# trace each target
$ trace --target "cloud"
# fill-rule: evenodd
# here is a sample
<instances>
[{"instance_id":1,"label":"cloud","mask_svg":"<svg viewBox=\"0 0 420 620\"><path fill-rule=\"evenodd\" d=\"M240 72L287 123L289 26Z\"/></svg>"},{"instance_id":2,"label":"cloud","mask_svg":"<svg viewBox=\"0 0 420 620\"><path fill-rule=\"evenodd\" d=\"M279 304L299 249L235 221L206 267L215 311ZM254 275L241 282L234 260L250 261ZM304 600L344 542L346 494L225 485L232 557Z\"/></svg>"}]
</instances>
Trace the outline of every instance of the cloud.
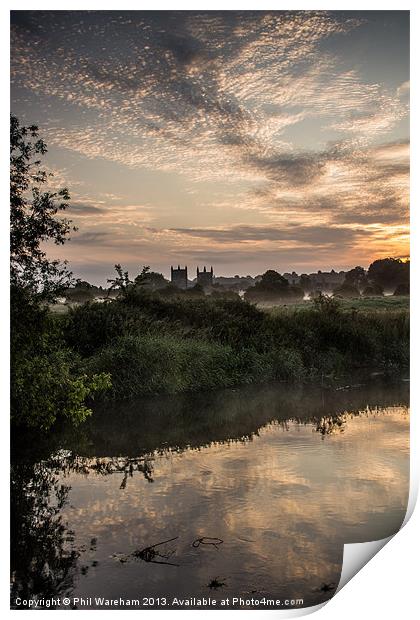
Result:
<instances>
[{"instance_id":1,"label":"cloud","mask_svg":"<svg viewBox=\"0 0 420 620\"><path fill-rule=\"evenodd\" d=\"M254 192L255 199L262 204L271 205L273 212L284 213L289 219L292 213L313 217L314 212L322 220L336 223L353 222L355 226L371 222L380 222L384 223L407 221L409 202L409 143L406 141L382 144L375 147L352 150L345 145L341 148L334 148L307 156L264 160L253 162L256 168L262 166L269 180L265 185L257 188Z\"/></svg>"},{"instance_id":2,"label":"cloud","mask_svg":"<svg viewBox=\"0 0 420 620\"><path fill-rule=\"evenodd\" d=\"M71 12L66 14L35 12L13 27L13 79L40 96L53 96L85 111L97 111L96 119L89 114L85 123L60 131L55 127L49 134L49 140L91 157L103 157L131 166L186 171L197 178L227 176L238 161L262 157L268 148L275 151L279 136L289 125L314 115L338 117L340 131L355 132L355 111L366 124L380 103L389 116L388 125L392 124L391 112L395 107L378 85L363 84L355 71L339 72L332 58L318 49L319 43L331 36L344 34L358 26L358 20L336 17L326 12L286 12L200 13L130 14L129 18L96 14L94 20ZM60 33L59 48L54 36L47 37L45 31L49 27ZM238 171L246 176L246 167Z\"/></svg>"},{"instance_id":3,"label":"cloud","mask_svg":"<svg viewBox=\"0 0 420 620\"><path fill-rule=\"evenodd\" d=\"M202 238L221 243L239 243L253 241L257 242L261 241L266 242L288 241L297 242L302 246L306 244L313 245L347 244L353 242L363 232L355 229L320 226L303 226L296 223L293 223L280 228L257 226L235 226L223 229L182 228L170 229L170 231L185 236Z\"/></svg>"},{"instance_id":4,"label":"cloud","mask_svg":"<svg viewBox=\"0 0 420 620\"><path fill-rule=\"evenodd\" d=\"M101 244L110 237L110 233L106 231L95 232L87 231L88 232L76 233L72 234L71 243L73 245L85 245L92 246L96 244Z\"/></svg>"},{"instance_id":5,"label":"cloud","mask_svg":"<svg viewBox=\"0 0 420 620\"><path fill-rule=\"evenodd\" d=\"M93 205L86 203L72 201L68 210L69 217L74 214L80 217L94 215L103 215L106 211L104 208Z\"/></svg>"},{"instance_id":6,"label":"cloud","mask_svg":"<svg viewBox=\"0 0 420 620\"><path fill-rule=\"evenodd\" d=\"M396 228L408 222L409 145L392 134L408 114L408 81L392 88L368 78L340 53L340 39L356 35L364 20L326 11L140 12L32 11L12 14L12 80L15 104L41 110L46 120L41 129L49 145L96 161L107 160L132 170L174 175L196 195L195 211L203 210L202 226L168 224L145 231L138 222L154 224L153 211L143 206L124 206L121 200L79 190L70 214L84 219L90 243L129 247L137 243L175 243L175 251L189 252L185 244L200 239L221 245L286 242L301 248L358 243L363 226L365 242L388 236L389 242L397 237ZM247 227L240 219L245 209L259 214L261 223ZM206 213L219 208L221 227L205 226ZM237 211L236 226L223 223L223 209ZM94 229L100 219L104 232ZM73 243L84 244L80 234Z\"/></svg>"}]
</instances>

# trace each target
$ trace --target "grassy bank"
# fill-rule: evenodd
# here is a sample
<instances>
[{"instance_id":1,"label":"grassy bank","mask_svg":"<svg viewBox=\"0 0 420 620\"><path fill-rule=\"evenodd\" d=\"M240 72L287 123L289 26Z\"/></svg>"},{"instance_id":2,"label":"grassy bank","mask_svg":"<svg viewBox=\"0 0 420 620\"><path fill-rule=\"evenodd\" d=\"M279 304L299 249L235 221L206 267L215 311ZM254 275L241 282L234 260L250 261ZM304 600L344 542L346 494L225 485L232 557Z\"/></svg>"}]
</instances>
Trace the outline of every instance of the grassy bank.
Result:
<instances>
[{"instance_id":1,"label":"grassy bank","mask_svg":"<svg viewBox=\"0 0 420 620\"><path fill-rule=\"evenodd\" d=\"M345 312L349 312L356 311L361 312L365 311L382 312L390 313L403 311L408 312L410 307L410 296L396 296L391 295L387 296L379 296L352 298L344 298L339 300L340 309ZM308 309L312 303L310 300L290 302L284 304L266 305L265 309L272 311L282 311L287 310L292 311L300 309ZM264 309L263 303L260 309Z\"/></svg>"},{"instance_id":2,"label":"grassy bank","mask_svg":"<svg viewBox=\"0 0 420 620\"><path fill-rule=\"evenodd\" d=\"M240 300L201 298L196 299L164 298L156 294L143 294L102 304L89 303L70 310L68 314L53 318L61 324L66 345L78 356L81 371L91 376L96 373L111 373L112 389L106 393L108 398L130 398L144 394L175 393L278 380L305 380L327 375L335 375L366 367L395 372L408 365L409 343L409 315L406 309L399 307L388 311L383 307L364 307L359 310L345 303L309 303L293 307L262 310Z\"/></svg>"}]
</instances>

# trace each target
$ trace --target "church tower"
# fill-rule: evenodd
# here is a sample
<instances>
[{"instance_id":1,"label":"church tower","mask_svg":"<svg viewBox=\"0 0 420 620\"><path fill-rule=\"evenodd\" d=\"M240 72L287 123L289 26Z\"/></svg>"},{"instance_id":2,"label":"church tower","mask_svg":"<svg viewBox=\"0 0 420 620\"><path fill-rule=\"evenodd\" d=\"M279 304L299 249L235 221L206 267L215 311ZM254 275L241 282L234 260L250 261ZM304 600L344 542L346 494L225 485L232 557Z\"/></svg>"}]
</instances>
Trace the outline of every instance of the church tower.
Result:
<instances>
[{"instance_id":1,"label":"church tower","mask_svg":"<svg viewBox=\"0 0 420 620\"><path fill-rule=\"evenodd\" d=\"M200 272L198 265L197 268L197 284L201 285L203 288L210 287L212 286L213 282L214 273L213 271L213 267L211 267L210 271L207 271L206 265L205 267L204 265L203 271Z\"/></svg>"},{"instance_id":2,"label":"church tower","mask_svg":"<svg viewBox=\"0 0 420 620\"><path fill-rule=\"evenodd\" d=\"M181 290L186 290L188 286L187 266L183 269L180 268L180 264L175 270L171 265L171 283Z\"/></svg>"}]
</instances>

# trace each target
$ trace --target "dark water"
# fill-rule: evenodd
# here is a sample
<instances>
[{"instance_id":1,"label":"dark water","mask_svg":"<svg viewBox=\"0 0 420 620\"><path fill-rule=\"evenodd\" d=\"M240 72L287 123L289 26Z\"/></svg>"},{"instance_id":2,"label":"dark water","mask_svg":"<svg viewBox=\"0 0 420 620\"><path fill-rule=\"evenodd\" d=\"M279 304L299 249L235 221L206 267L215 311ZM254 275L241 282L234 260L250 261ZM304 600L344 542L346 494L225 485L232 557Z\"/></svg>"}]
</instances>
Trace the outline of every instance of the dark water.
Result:
<instances>
[{"instance_id":1,"label":"dark water","mask_svg":"<svg viewBox=\"0 0 420 620\"><path fill-rule=\"evenodd\" d=\"M408 384L402 380L391 384L381 380L374 380L350 389L274 386L254 387L209 394L146 400L133 404L97 409L93 417L77 430L63 428L47 441L20 436L14 439L12 483L12 606L17 598L83 597L86 601L73 604L77 609L101 607L94 597L134 599L153 598L152 604L171 607L174 598L223 599L237 597L248 599L303 599L303 606L315 605L331 597L340 579L343 544L385 538L398 530L405 516L409 482L409 444Z\"/></svg>"}]
</instances>

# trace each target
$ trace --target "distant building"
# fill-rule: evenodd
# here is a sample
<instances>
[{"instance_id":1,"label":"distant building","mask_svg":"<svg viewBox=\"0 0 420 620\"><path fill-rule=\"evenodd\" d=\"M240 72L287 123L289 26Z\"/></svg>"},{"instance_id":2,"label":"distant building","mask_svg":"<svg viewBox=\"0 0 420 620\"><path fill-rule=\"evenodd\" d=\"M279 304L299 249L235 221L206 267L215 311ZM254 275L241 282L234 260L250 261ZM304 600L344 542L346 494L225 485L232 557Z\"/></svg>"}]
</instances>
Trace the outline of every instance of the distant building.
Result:
<instances>
[{"instance_id":1,"label":"distant building","mask_svg":"<svg viewBox=\"0 0 420 620\"><path fill-rule=\"evenodd\" d=\"M197 284L198 284L204 288L212 286L213 282L213 268L212 266L210 271L206 271L206 266L204 266L204 268L202 272L200 272L198 266L197 269Z\"/></svg>"},{"instance_id":2,"label":"distant building","mask_svg":"<svg viewBox=\"0 0 420 620\"><path fill-rule=\"evenodd\" d=\"M187 265L183 270L178 264L178 268L174 269L171 265L171 283L180 289L186 290L188 285Z\"/></svg>"}]
</instances>

